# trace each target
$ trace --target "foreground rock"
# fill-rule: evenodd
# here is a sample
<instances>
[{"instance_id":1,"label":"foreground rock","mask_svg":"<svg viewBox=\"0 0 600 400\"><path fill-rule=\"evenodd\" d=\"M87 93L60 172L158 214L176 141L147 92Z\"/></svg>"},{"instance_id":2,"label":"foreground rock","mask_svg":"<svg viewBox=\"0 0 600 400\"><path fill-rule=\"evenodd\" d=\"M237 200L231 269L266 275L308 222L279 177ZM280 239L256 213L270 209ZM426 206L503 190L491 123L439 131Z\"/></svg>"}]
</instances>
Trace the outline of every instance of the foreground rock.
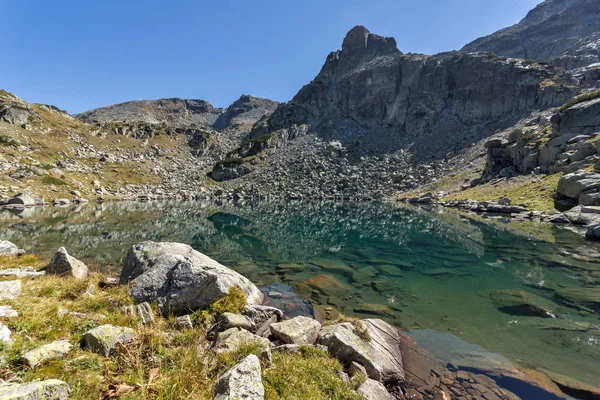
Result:
<instances>
[{"instance_id":1,"label":"foreground rock","mask_svg":"<svg viewBox=\"0 0 600 400\"><path fill-rule=\"evenodd\" d=\"M0 322L0 343L8 344L12 343L12 341L11 337L12 333L9 328Z\"/></svg>"},{"instance_id":2,"label":"foreground rock","mask_svg":"<svg viewBox=\"0 0 600 400\"><path fill-rule=\"evenodd\" d=\"M86 279L88 275L88 267L82 262L69 255L64 247L60 247L52 260L45 269L46 273L51 274L65 276L72 276L77 279Z\"/></svg>"},{"instance_id":3,"label":"foreground rock","mask_svg":"<svg viewBox=\"0 0 600 400\"><path fill-rule=\"evenodd\" d=\"M126 343L132 340L135 336L135 332L132 328L109 325L102 325L87 332L83 335L82 342L83 346L98 354L108 357L114 353L117 345Z\"/></svg>"},{"instance_id":4,"label":"foreground rock","mask_svg":"<svg viewBox=\"0 0 600 400\"><path fill-rule=\"evenodd\" d=\"M0 240L0 256L19 256L24 254L26 252L23 250L18 248L17 246L10 242L5 240Z\"/></svg>"},{"instance_id":5,"label":"foreground rock","mask_svg":"<svg viewBox=\"0 0 600 400\"><path fill-rule=\"evenodd\" d=\"M236 400L240 399L257 400L264 399L264 389L261 378L261 368L259 360L255 355L249 355L220 378L216 385L216 394L213 400Z\"/></svg>"},{"instance_id":6,"label":"foreground rock","mask_svg":"<svg viewBox=\"0 0 600 400\"><path fill-rule=\"evenodd\" d=\"M10 299L14 299L20 295L21 291L21 280L13 280L11 281L4 281L0 282L0 300Z\"/></svg>"},{"instance_id":7,"label":"foreground rock","mask_svg":"<svg viewBox=\"0 0 600 400\"><path fill-rule=\"evenodd\" d=\"M31 368L34 368L41 364L45 361L62 357L72 349L73 347L68 340L59 340L37 348L25 353L22 357L23 361Z\"/></svg>"},{"instance_id":8,"label":"foreground rock","mask_svg":"<svg viewBox=\"0 0 600 400\"><path fill-rule=\"evenodd\" d=\"M188 245L178 243L158 242L147 241L133 246L128 253L120 279L121 284L131 282L131 295L137 303L158 301L159 307L164 313L182 313L205 308L215 301L227 295L230 289L235 286L242 290L246 297L248 304L260 304L263 300L263 295L254 284L238 273L218 263L209 257L194 250Z\"/></svg>"},{"instance_id":9,"label":"foreground rock","mask_svg":"<svg viewBox=\"0 0 600 400\"><path fill-rule=\"evenodd\" d=\"M268 339L255 335L245 329L237 328L231 328L219 334L213 345L213 350L218 353L225 353L234 352L246 346L256 346L259 350L261 357L269 362L271 361L271 344Z\"/></svg>"},{"instance_id":10,"label":"foreground rock","mask_svg":"<svg viewBox=\"0 0 600 400\"><path fill-rule=\"evenodd\" d=\"M45 275L45 271L36 271L33 267L27 266L22 267L12 268L0 270L0 276L11 276L19 278L30 277L35 277Z\"/></svg>"},{"instance_id":11,"label":"foreground rock","mask_svg":"<svg viewBox=\"0 0 600 400\"><path fill-rule=\"evenodd\" d=\"M69 398L71 391L69 387L65 382L55 379L44 380L30 383L6 383L0 384L0 399L9 400L65 400Z\"/></svg>"},{"instance_id":12,"label":"foreground rock","mask_svg":"<svg viewBox=\"0 0 600 400\"><path fill-rule=\"evenodd\" d=\"M384 385L380 382L372 379L367 379L357 390L364 400L393 400L393 398L388 392Z\"/></svg>"},{"instance_id":13,"label":"foreground rock","mask_svg":"<svg viewBox=\"0 0 600 400\"><path fill-rule=\"evenodd\" d=\"M0 306L0 317L10 318L19 316L18 312L15 310L9 305L4 305Z\"/></svg>"},{"instance_id":14,"label":"foreground rock","mask_svg":"<svg viewBox=\"0 0 600 400\"><path fill-rule=\"evenodd\" d=\"M272 324L270 327L271 333L274 338L285 344L313 344L317 339L321 325L319 322L311 318L299 316L292 319L277 323Z\"/></svg>"},{"instance_id":15,"label":"foreground rock","mask_svg":"<svg viewBox=\"0 0 600 400\"><path fill-rule=\"evenodd\" d=\"M331 355L348 365L354 361L364 366L369 377L378 381L387 382L393 382L404 381L405 375L402 356L399 346L399 335L396 328L379 319L368 319L355 323L363 325L358 330L354 324L347 322L324 327L320 331L317 343L327 346Z\"/></svg>"}]
</instances>

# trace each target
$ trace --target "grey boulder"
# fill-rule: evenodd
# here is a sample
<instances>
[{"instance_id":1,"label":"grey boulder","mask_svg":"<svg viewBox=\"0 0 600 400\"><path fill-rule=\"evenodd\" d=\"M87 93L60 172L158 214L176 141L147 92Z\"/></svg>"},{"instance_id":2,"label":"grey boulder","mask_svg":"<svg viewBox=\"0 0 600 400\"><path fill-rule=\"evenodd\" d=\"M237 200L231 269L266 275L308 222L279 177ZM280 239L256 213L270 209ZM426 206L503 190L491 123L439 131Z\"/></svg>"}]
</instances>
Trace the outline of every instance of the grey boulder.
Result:
<instances>
[{"instance_id":1,"label":"grey boulder","mask_svg":"<svg viewBox=\"0 0 600 400\"><path fill-rule=\"evenodd\" d=\"M69 255L64 247L60 247L52 260L45 270L47 274L50 274L66 276L72 276L77 279L86 279L88 275L88 267L82 262Z\"/></svg>"},{"instance_id":2,"label":"grey boulder","mask_svg":"<svg viewBox=\"0 0 600 400\"><path fill-rule=\"evenodd\" d=\"M353 323L347 322L324 327L320 331L317 343L321 345L327 346L329 353L340 360L343 364L349 365L354 361L364 366L369 377L375 380L385 382L395 382L404 381L405 377L402 354L399 345L399 335L397 329L380 319L367 319L356 323L362 325L361 330L365 332L368 336L358 331Z\"/></svg>"},{"instance_id":3,"label":"grey boulder","mask_svg":"<svg viewBox=\"0 0 600 400\"><path fill-rule=\"evenodd\" d=\"M213 345L213 350L217 353L227 353L234 352L246 346L255 346L259 349L261 357L269 362L271 361L271 344L268 339L255 335L248 331L240 328L231 328L219 334Z\"/></svg>"},{"instance_id":4,"label":"grey boulder","mask_svg":"<svg viewBox=\"0 0 600 400\"><path fill-rule=\"evenodd\" d=\"M232 328L241 328L250 331L254 330L254 324L247 316L235 313L225 312L220 317L222 327L226 330Z\"/></svg>"},{"instance_id":5,"label":"grey boulder","mask_svg":"<svg viewBox=\"0 0 600 400\"><path fill-rule=\"evenodd\" d=\"M0 256L20 256L24 254L25 252L24 250L20 249L14 244L8 241L4 240L0 240Z\"/></svg>"},{"instance_id":6,"label":"grey boulder","mask_svg":"<svg viewBox=\"0 0 600 400\"><path fill-rule=\"evenodd\" d=\"M82 342L83 346L98 354L108 357L114 353L117 345L127 343L134 339L135 335L135 331L132 328L109 325L101 325L85 333L82 338Z\"/></svg>"},{"instance_id":7,"label":"grey boulder","mask_svg":"<svg viewBox=\"0 0 600 400\"><path fill-rule=\"evenodd\" d=\"M319 322L311 318L300 316L295 317L295 318L272 324L270 327L271 333L274 338L285 344L314 344L317 339L321 325Z\"/></svg>"},{"instance_id":8,"label":"grey boulder","mask_svg":"<svg viewBox=\"0 0 600 400\"><path fill-rule=\"evenodd\" d=\"M216 385L216 394L213 400L259 400L264 399L264 388L261 378L261 368L259 360L256 355L251 354L245 358L238 364L224 374L218 381Z\"/></svg>"},{"instance_id":9,"label":"grey boulder","mask_svg":"<svg viewBox=\"0 0 600 400\"><path fill-rule=\"evenodd\" d=\"M69 398L71 391L67 383L56 379L50 379L43 381L39 381L28 383L4 383L0 384L0 399L9 400L65 400Z\"/></svg>"},{"instance_id":10,"label":"grey boulder","mask_svg":"<svg viewBox=\"0 0 600 400\"><path fill-rule=\"evenodd\" d=\"M6 205L19 208L20 207L28 207L38 205L43 205L44 201L43 197L33 195L27 192L23 192L16 195L12 198L7 201Z\"/></svg>"},{"instance_id":11,"label":"grey boulder","mask_svg":"<svg viewBox=\"0 0 600 400\"><path fill-rule=\"evenodd\" d=\"M233 287L237 287L245 294L248 304L260 304L263 300L263 294L246 278L203 254L196 251L188 245L177 243L147 241L134 245L129 251L120 278L122 284L131 282L130 293L137 303L157 301L162 312L169 313L181 313L206 308L215 301L229 294L229 290Z\"/></svg>"},{"instance_id":12,"label":"grey boulder","mask_svg":"<svg viewBox=\"0 0 600 400\"><path fill-rule=\"evenodd\" d=\"M392 400L394 399L389 393L385 387L381 382L372 379L368 379L357 389L357 393L365 400Z\"/></svg>"}]
</instances>

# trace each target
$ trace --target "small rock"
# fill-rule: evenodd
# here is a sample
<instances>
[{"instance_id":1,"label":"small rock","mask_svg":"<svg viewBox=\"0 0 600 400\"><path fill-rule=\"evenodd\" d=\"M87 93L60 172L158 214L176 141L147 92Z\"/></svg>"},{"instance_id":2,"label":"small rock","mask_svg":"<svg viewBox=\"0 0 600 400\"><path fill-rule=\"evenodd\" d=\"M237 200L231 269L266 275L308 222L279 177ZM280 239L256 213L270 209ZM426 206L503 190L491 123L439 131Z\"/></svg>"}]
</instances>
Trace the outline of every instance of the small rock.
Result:
<instances>
[{"instance_id":1,"label":"small rock","mask_svg":"<svg viewBox=\"0 0 600 400\"><path fill-rule=\"evenodd\" d=\"M14 299L20 295L21 291L21 280L14 280L10 281L0 281L0 300L10 299Z\"/></svg>"},{"instance_id":2,"label":"small rock","mask_svg":"<svg viewBox=\"0 0 600 400\"><path fill-rule=\"evenodd\" d=\"M283 343L290 344L312 344L316 341L321 325L319 322L311 318L299 316L292 319L272 324L270 327L272 336Z\"/></svg>"},{"instance_id":3,"label":"small rock","mask_svg":"<svg viewBox=\"0 0 600 400\"><path fill-rule=\"evenodd\" d=\"M70 275L78 279L86 279L88 274L88 267L82 262L69 255L64 247L60 247L50 263L46 268L46 272L49 274L64 275Z\"/></svg>"},{"instance_id":4,"label":"small rock","mask_svg":"<svg viewBox=\"0 0 600 400\"><path fill-rule=\"evenodd\" d=\"M256 355L251 354L244 359L238 364L224 374L218 381L216 385L216 394L213 400L239 400L243 399L254 400L259 400L264 399L264 389L261 378L261 368L259 360Z\"/></svg>"},{"instance_id":5,"label":"small rock","mask_svg":"<svg viewBox=\"0 0 600 400\"><path fill-rule=\"evenodd\" d=\"M45 275L45 271L36 271L33 267L29 266L21 266L21 267L5 269L0 271L0 276L13 276L18 278L31 277L35 277Z\"/></svg>"},{"instance_id":6,"label":"small rock","mask_svg":"<svg viewBox=\"0 0 600 400\"><path fill-rule=\"evenodd\" d=\"M142 324L147 325L153 323L155 320L154 313L149 303L145 302L139 304L126 307L126 312L128 315L132 315L136 317Z\"/></svg>"},{"instance_id":7,"label":"small rock","mask_svg":"<svg viewBox=\"0 0 600 400\"><path fill-rule=\"evenodd\" d=\"M73 347L68 340L59 340L42 346L25 353L22 357L23 361L31 368L34 368L46 361L52 359L60 358L70 351Z\"/></svg>"},{"instance_id":8,"label":"small rock","mask_svg":"<svg viewBox=\"0 0 600 400\"><path fill-rule=\"evenodd\" d=\"M109 325L102 325L84 333L82 340L83 346L94 352L102 355L106 357L110 356L114 351L117 345L126 343L132 340L135 336L135 332L132 328Z\"/></svg>"},{"instance_id":9,"label":"small rock","mask_svg":"<svg viewBox=\"0 0 600 400\"><path fill-rule=\"evenodd\" d=\"M357 390L364 400L392 400L394 399L389 393L385 387L381 382L371 379L367 379Z\"/></svg>"},{"instance_id":10,"label":"small rock","mask_svg":"<svg viewBox=\"0 0 600 400\"><path fill-rule=\"evenodd\" d=\"M177 316L176 324L178 329L182 330L189 329L193 329L193 326L192 321L190 315L186 315L178 317Z\"/></svg>"},{"instance_id":11,"label":"small rock","mask_svg":"<svg viewBox=\"0 0 600 400\"><path fill-rule=\"evenodd\" d=\"M219 334L213 346L214 351L218 353L227 353L236 351L244 346L253 345L257 345L260 350L260 356L269 362L271 361L271 344L269 340L255 335L246 330L238 328L231 328Z\"/></svg>"},{"instance_id":12,"label":"small rock","mask_svg":"<svg viewBox=\"0 0 600 400\"><path fill-rule=\"evenodd\" d=\"M4 383L0 384L0 399L13 400L66 400L69 398L71 391L67 383L56 379L49 379L49 380L30 382L32 383Z\"/></svg>"},{"instance_id":13,"label":"small rock","mask_svg":"<svg viewBox=\"0 0 600 400\"><path fill-rule=\"evenodd\" d=\"M10 305L3 305L1 306L0 307L0 317L18 317L19 315L17 311L13 309L12 308Z\"/></svg>"},{"instance_id":14,"label":"small rock","mask_svg":"<svg viewBox=\"0 0 600 400\"><path fill-rule=\"evenodd\" d=\"M241 328L250 331L254 330L254 324L247 316L233 313L226 312L221 315L221 323L224 330L232 328Z\"/></svg>"},{"instance_id":15,"label":"small rock","mask_svg":"<svg viewBox=\"0 0 600 400\"><path fill-rule=\"evenodd\" d=\"M7 344L13 343L11 337L12 333L9 328L0 322L0 342Z\"/></svg>"}]
</instances>

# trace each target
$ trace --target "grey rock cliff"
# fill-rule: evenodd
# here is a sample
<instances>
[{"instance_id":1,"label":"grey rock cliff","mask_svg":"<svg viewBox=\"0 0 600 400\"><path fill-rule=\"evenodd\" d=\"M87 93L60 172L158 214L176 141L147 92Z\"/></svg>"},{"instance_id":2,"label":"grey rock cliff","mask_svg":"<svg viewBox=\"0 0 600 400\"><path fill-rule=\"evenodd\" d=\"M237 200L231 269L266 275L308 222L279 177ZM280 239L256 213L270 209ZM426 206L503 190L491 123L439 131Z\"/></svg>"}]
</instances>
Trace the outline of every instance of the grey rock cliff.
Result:
<instances>
[{"instance_id":1,"label":"grey rock cliff","mask_svg":"<svg viewBox=\"0 0 600 400\"><path fill-rule=\"evenodd\" d=\"M552 63L568 69L583 67L600 61L600 3L596 0L546 0L530 11L524 19L517 24L476 40L466 45L461 51L466 52L490 52L503 56L533 59Z\"/></svg>"}]
</instances>

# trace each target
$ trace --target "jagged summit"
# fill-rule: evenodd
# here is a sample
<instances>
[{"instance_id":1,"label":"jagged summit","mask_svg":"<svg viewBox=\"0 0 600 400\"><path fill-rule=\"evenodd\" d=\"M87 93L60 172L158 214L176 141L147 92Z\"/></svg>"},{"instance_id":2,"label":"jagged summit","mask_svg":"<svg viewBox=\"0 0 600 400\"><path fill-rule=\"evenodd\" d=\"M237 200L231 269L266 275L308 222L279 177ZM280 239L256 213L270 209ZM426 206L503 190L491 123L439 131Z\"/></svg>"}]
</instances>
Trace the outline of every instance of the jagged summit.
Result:
<instances>
[{"instance_id":1,"label":"jagged summit","mask_svg":"<svg viewBox=\"0 0 600 400\"><path fill-rule=\"evenodd\" d=\"M375 55L400 54L401 52L397 49L396 40L391 37L385 37L371 33L368 29L363 26L354 26L347 34L342 43L342 55L346 57L363 56L370 54Z\"/></svg>"},{"instance_id":2,"label":"jagged summit","mask_svg":"<svg viewBox=\"0 0 600 400\"><path fill-rule=\"evenodd\" d=\"M476 40L466 45L461 51L466 52L491 52L501 56L533 59L539 61L549 62L567 69L573 69L589 65L600 61L600 0L546 0L529 12L526 17L517 24Z\"/></svg>"}]
</instances>

